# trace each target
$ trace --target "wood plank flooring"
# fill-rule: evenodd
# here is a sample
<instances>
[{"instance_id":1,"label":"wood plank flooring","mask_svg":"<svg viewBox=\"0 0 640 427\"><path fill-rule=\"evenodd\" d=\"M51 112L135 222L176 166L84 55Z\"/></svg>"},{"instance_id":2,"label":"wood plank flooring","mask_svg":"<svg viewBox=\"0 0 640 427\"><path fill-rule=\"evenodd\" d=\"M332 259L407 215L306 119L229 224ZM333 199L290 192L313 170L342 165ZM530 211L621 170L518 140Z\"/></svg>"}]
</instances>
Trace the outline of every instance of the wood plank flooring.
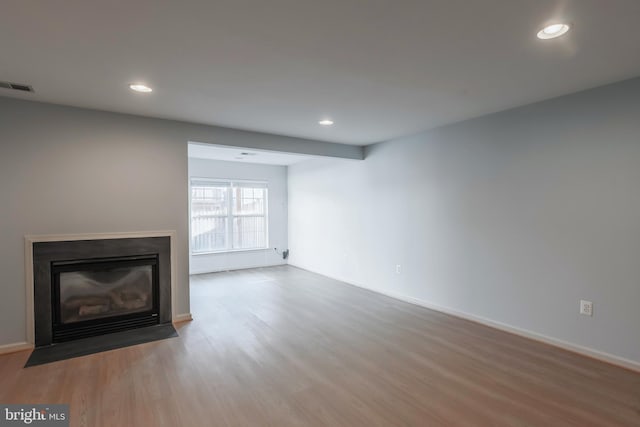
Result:
<instances>
[{"instance_id":1,"label":"wood plank flooring","mask_svg":"<svg viewBox=\"0 0 640 427\"><path fill-rule=\"evenodd\" d=\"M71 426L566 426L640 426L640 374L635 373L536 342L405 303L291 267L284 266L196 276L192 277L192 311L195 321L178 325L180 337L25 369L21 368L30 353L22 352L0 356L0 403L71 403Z\"/></svg>"}]
</instances>

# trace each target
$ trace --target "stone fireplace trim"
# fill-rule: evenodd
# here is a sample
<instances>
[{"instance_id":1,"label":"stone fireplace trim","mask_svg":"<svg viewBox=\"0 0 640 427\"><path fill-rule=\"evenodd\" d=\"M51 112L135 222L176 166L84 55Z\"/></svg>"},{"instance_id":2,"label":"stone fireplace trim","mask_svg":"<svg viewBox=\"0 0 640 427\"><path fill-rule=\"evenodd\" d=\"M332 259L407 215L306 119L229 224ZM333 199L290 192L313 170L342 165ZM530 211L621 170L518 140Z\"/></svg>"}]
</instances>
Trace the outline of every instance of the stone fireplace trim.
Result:
<instances>
[{"instance_id":1,"label":"stone fireplace trim","mask_svg":"<svg viewBox=\"0 0 640 427\"><path fill-rule=\"evenodd\" d=\"M179 315L176 312L176 302L177 268L176 245L177 233L174 229L164 231L151 231L104 233L66 234L54 235L25 235L25 279L26 285L26 333L27 343L29 347L34 347L35 341L34 285L33 244L37 242L75 241L86 240L114 239L135 238L166 237L170 237L170 260L171 270L170 275L171 287L171 317L173 322L177 322L191 319L191 315L187 313Z\"/></svg>"}]
</instances>

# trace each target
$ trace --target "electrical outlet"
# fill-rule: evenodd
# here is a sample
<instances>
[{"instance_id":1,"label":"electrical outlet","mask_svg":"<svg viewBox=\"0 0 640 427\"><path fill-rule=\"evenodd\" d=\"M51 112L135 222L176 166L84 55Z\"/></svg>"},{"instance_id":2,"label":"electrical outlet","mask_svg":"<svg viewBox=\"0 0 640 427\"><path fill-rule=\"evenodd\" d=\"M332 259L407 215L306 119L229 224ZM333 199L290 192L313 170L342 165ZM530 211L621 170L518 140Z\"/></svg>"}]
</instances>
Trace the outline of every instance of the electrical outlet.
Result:
<instances>
[{"instance_id":1,"label":"electrical outlet","mask_svg":"<svg viewBox=\"0 0 640 427\"><path fill-rule=\"evenodd\" d=\"M396 274L401 274L401 266L400 264L396 264Z\"/></svg>"},{"instance_id":2,"label":"electrical outlet","mask_svg":"<svg viewBox=\"0 0 640 427\"><path fill-rule=\"evenodd\" d=\"M592 316L593 314L593 305L592 301L580 300L580 314L588 316Z\"/></svg>"}]
</instances>

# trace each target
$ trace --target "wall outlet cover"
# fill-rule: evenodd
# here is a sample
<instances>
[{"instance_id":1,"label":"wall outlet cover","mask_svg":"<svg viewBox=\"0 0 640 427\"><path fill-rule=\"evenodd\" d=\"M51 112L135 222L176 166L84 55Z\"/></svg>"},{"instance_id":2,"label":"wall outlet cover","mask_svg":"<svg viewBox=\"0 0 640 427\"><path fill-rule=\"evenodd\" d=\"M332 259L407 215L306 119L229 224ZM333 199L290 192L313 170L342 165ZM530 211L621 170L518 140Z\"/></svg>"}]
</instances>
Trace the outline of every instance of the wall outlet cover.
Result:
<instances>
[{"instance_id":1,"label":"wall outlet cover","mask_svg":"<svg viewBox=\"0 0 640 427\"><path fill-rule=\"evenodd\" d=\"M590 301L584 300L580 300L580 314L590 316L594 315L593 314L593 303Z\"/></svg>"}]
</instances>

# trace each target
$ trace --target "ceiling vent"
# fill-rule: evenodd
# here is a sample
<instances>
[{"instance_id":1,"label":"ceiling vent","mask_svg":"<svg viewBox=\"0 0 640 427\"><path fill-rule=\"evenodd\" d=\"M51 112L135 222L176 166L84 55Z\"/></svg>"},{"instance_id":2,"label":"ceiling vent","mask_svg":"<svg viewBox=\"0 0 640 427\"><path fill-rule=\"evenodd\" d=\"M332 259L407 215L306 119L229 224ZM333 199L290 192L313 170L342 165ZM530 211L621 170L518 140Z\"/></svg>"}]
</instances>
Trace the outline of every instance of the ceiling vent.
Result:
<instances>
[{"instance_id":1,"label":"ceiling vent","mask_svg":"<svg viewBox=\"0 0 640 427\"><path fill-rule=\"evenodd\" d=\"M26 92L34 92L34 90L31 86L27 85L8 82L4 82L0 81L0 88L8 89Z\"/></svg>"}]
</instances>

